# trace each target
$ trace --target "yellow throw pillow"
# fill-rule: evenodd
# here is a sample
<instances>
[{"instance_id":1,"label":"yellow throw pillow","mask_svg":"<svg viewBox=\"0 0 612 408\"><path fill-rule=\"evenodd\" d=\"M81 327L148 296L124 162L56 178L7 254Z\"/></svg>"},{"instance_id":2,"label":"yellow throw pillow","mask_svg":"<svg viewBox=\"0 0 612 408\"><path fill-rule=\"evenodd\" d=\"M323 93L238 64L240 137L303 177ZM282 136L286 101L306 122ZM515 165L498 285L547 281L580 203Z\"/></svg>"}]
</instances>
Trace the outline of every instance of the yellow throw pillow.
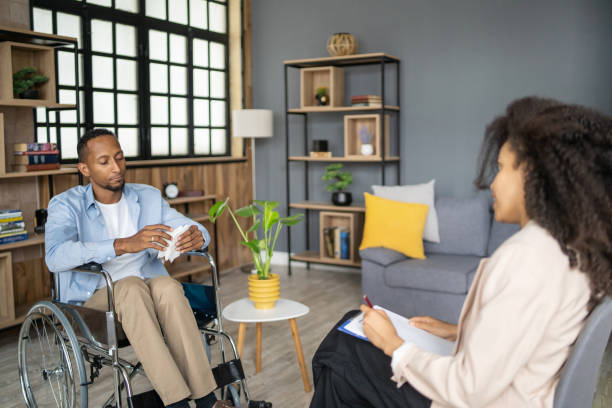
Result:
<instances>
[{"instance_id":1,"label":"yellow throw pillow","mask_svg":"<svg viewBox=\"0 0 612 408\"><path fill-rule=\"evenodd\" d=\"M375 247L383 247L397 251L409 257L419 259L426 259L423 246L423 236L428 210L428 205L415 203L408 203L391 200L364 193L365 199L365 222L362 242L359 249Z\"/></svg>"}]
</instances>

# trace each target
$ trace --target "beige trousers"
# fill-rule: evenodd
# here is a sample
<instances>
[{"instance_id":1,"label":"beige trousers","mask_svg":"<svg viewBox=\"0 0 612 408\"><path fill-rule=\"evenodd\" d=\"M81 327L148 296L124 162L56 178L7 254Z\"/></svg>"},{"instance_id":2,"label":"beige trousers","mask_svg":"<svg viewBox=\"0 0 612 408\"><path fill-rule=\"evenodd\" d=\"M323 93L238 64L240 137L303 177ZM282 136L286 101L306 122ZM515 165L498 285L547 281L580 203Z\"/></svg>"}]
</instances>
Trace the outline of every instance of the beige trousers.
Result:
<instances>
[{"instance_id":1,"label":"beige trousers","mask_svg":"<svg viewBox=\"0 0 612 408\"><path fill-rule=\"evenodd\" d=\"M205 396L217 388L205 351L202 337L181 284L170 276L161 276L145 280L132 276L120 280L114 283L115 312L129 340L151 383L166 406L186 398L196 399ZM100 310L108 310L106 287L95 292L83 306Z\"/></svg>"}]
</instances>

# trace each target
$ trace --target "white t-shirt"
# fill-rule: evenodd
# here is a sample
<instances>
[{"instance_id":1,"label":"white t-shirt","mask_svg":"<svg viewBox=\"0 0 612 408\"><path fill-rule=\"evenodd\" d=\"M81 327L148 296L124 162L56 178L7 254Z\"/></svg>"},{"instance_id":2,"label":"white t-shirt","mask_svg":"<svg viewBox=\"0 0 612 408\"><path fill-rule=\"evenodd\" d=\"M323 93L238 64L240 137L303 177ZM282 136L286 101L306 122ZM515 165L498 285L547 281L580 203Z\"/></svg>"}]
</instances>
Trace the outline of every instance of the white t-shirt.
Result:
<instances>
[{"instance_id":1,"label":"white t-shirt","mask_svg":"<svg viewBox=\"0 0 612 408\"><path fill-rule=\"evenodd\" d=\"M104 218L108 239L124 238L132 236L138 232L136 221L130 217L128 205L123 195L119 202L111 204L105 204L95 201ZM137 253L129 253L121 255L104 263L103 267L110 275L114 282L129 276L137 276L142 278L141 267L146 262L142 258L147 256L145 251L141 251ZM101 278L98 288L106 286L102 278Z\"/></svg>"}]
</instances>

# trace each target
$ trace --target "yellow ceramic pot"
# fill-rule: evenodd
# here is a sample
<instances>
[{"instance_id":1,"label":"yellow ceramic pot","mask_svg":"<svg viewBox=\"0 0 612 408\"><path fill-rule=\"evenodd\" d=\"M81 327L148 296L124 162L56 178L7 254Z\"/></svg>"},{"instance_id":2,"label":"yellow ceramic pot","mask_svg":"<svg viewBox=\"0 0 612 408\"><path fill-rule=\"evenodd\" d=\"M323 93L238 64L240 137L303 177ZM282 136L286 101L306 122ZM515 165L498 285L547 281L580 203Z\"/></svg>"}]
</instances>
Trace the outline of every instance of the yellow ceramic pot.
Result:
<instances>
[{"instance_id":1,"label":"yellow ceramic pot","mask_svg":"<svg viewBox=\"0 0 612 408\"><path fill-rule=\"evenodd\" d=\"M280 284L279 275L270 273L267 280L259 280L257 274L251 274L248 279L249 299L254 302L255 308L260 309L270 309L274 308L275 302L280 298Z\"/></svg>"}]
</instances>

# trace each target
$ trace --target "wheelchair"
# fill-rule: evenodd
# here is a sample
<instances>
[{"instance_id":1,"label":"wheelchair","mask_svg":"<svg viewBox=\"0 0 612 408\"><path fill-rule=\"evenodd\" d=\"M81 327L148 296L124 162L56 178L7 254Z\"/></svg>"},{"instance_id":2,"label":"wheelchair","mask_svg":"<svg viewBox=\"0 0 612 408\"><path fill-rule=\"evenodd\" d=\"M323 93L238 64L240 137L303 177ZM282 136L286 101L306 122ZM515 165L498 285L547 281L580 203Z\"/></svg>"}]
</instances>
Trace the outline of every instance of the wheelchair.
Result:
<instances>
[{"instance_id":1,"label":"wheelchair","mask_svg":"<svg viewBox=\"0 0 612 408\"><path fill-rule=\"evenodd\" d=\"M145 375L141 363L129 361L120 357L119 351L130 344L116 317L113 299L113 283L109 274L98 263L91 263L75 268L75 272L99 274L105 279L108 298L108 312L60 302L58 274L52 274L52 301L40 301L30 308L20 329L18 347L18 365L22 395L28 407L86 408L88 404L88 387L98 378L103 367L112 367L114 390L104 403L102 408L123 408L122 392L129 408L148 407L163 407L161 400L154 390L139 394L133 394L131 380L137 375ZM250 399L241 362L234 342L230 335L223 331L220 300L218 293L219 282L217 270L213 257L204 249L183 254L204 258L211 266L212 286L189 283L183 283L185 294L189 301L204 341L205 347L222 399L230 399L236 407L241 407L241 395L243 394L247 408L271 408L272 404L265 401L255 401ZM220 344L221 362L215 368L211 359L210 344ZM224 340L229 343L232 359L227 360ZM89 364L89 373L85 368Z\"/></svg>"}]
</instances>

